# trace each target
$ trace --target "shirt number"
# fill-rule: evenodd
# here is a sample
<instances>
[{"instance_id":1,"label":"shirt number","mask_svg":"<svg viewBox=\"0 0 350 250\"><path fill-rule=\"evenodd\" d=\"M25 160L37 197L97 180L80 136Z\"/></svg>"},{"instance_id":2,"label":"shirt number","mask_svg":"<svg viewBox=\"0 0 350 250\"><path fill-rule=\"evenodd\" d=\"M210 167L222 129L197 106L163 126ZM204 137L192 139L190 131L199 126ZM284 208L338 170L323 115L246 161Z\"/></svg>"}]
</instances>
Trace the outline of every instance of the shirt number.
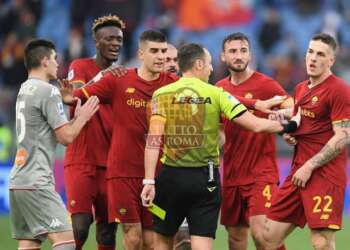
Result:
<instances>
[{"instance_id":1,"label":"shirt number","mask_svg":"<svg viewBox=\"0 0 350 250\"><path fill-rule=\"evenodd\" d=\"M314 196L313 199L315 202L314 208L313 209L313 213L318 213L323 212L328 213L332 212L331 206L333 201L332 197L328 195L327 195L322 198L321 196ZM325 203L325 204L322 209L321 207L321 204L323 200Z\"/></svg>"},{"instance_id":2,"label":"shirt number","mask_svg":"<svg viewBox=\"0 0 350 250\"><path fill-rule=\"evenodd\" d=\"M18 143L21 143L23 140L25 136L25 128L26 126L25 121L24 110L25 106L25 102L23 101L19 101L17 105L17 120L16 118L17 126L16 124L18 139ZM19 128L19 132L18 130Z\"/></svg>"}]
</instances>

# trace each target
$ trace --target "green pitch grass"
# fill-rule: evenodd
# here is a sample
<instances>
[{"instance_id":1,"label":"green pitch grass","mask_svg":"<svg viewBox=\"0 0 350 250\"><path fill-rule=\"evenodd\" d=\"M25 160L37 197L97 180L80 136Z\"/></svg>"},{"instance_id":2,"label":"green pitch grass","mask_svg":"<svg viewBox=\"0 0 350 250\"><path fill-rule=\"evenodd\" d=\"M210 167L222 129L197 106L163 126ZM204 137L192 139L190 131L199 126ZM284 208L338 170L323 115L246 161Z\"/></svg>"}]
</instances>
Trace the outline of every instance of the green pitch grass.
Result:
<instances>
[{"instance_id":1,"label":"green pitch grass","mask_svg":"<svg viewBox=\"0 0 350 250\"><path fill-rule=\"evenodd\" d=\"M309 231L306 227L304 230L297 229L287 238L286 245L289 250L313 250L309 242ZM15 240L11 239L10 233L9 218L8 216L0 216L0 250L15 250L17 245ZM337 250L346 250L350 249L349 232L350 234L350 216L344 219L343 230L339 231L336 238ZM214 242L214 250L224 250L228 249L227 244L227 236L224 228L220 226L217 233L217 238ZM84 250L96 250L96 244L94 238L94 226L92 226L90 231L90 235L88 241L85 245ZM122 249L121 242L121 233L119 232L117 236L118 245L117 249L120 250ZM43 245L42 250L47 250L51 249L47 242ZM249 246L248 250L255 250L252 243L250 240Z\"/></svg>"}]
</instances>

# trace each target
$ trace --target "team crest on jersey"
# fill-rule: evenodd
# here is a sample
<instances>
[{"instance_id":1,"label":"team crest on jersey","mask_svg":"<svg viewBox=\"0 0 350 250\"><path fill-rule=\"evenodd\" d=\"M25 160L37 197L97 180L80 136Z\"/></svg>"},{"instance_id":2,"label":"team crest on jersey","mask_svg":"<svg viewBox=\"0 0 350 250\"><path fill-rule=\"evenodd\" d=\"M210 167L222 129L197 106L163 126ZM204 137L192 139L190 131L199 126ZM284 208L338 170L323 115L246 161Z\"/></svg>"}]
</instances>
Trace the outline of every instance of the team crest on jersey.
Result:
<instances>
[{"instance_id":1,"label":"team crest on jersey","mask_svg":"<svg viewBox=\"0 0 350 250\"><path fill-rule=\"evenodd\" d=\"M252 99L253 97L252 93L248 92L243 96L248 99Z\"/></svg>"},{"instance_id":2,"label":"team crest on jersey","mask_svg":"<svg viewBox=\"0 0 350 250\"><path fill-rule=\"evenodd\" d=\"M69 72L67 77L68 81L71 81L74 77L74 71L72 68Z\"/></svg>"},{"instance_id":3,"label":"team crest on jersey","mask_svg":"<svg viewBox=\"0 0 350 250\"><path fill-rule=\"evenodd\" d=\"M312 105L313 105L318 102L318 97L317 96L313 96L311 100Z\"/></svg>"}]
</instances>

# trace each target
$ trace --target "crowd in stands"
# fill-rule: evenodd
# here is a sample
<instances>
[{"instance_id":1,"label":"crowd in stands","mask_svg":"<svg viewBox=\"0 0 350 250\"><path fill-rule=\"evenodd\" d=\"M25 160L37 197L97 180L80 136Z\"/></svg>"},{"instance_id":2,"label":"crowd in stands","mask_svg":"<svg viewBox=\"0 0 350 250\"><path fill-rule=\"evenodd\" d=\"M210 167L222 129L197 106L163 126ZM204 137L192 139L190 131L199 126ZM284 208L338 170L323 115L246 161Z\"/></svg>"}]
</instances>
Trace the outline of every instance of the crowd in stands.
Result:
<instances>
[{"instance_id":1,"label":"crowd in stands","mask_svg":"<svg viewBox=\"0 0 350 250\"><path fill-rule=\"evenodd\" d=\"M119 15L126 23L123 54L120 64L132 66L137 64L136 56L137 38L142 31L149 28L159 29L165 32L171 42L177 46L187 41L201 42L212 53L214 62L214 73L211 79L213 83L226 74L225 69L220 62L221 41L229 33L239 31L246 33L252 42L255 68L273 77L282 84L287 91L291 92L297 82L305 78L304 56L309 40L313 34L323 31L334 35L340 45L337 62L333 70L341 77L350 82L350 13L350 2L346 0L316 0L310 1L298 0L178 0L0 0L0 123L12 129L14 122L14 100L20 85L26 78L23 62L23 50L25 43L35 37L50 39L56 44L60 65L59 74L60 78L66 76L69 63L76 58L94 55L94 44L91 33L91 24L95 18L109 13Z\"/></svg>"}]
</instances>

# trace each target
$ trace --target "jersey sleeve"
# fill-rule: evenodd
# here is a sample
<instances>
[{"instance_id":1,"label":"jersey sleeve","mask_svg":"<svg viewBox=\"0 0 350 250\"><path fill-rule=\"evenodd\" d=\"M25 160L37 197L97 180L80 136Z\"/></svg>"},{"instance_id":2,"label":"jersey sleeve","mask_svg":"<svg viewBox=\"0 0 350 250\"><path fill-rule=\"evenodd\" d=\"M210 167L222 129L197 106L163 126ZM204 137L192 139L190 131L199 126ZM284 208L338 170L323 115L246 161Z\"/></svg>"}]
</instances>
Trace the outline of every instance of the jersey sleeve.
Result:
<instances>
[{"instance_id":1,"label":"jersey sleeve","mask_svg":"<svg viewBox=\"0 0 350 250\"><path fill-rule=\"evenodd\" d=\"M56 129L60 127L68 122L64 109L61 97L60 92L56 87L52 86L51 91L51 93L47 93L47 97L43 98L42 104L41 106L42 112L48 123L52 129Z\"/></svg>"},{"instance_id":2,"label":"jersey sleeve","mask_svg":"<svg viewBox=\"0 0 350 250\"><path fill-rule=\"evenodd\" d=\"M219 89L219 103L221 112L224 114L227 119L231 120L237 117L246 111L247 111L247 108L237 99L231 95L227 92L221 89Z\"/></svg>"},{"instance_id":3,"label":"jersey sleeve","mask_svg":"<svg viewBox=\"0 0 350 250\"><path fill-rule=\"evenodd\" d=\"M82 85L86 84L85 73L84 67L82 67L82 65L80 61L75 60L75 61L72 62L69 68L68 76L67 77L68 81L72 84L77 84Z\"/></svg>"},{"instance_id":4,"label":"jersey sleeve","mask_svg":"<svg viewBox=\"0 0 350 250\"><path fill-rule=\"evenodd\" d=\"M330 97L329 95L330 113L331 119L333 123L334 123L345 120L350 120L350 91L349 87L344 84L340 84L336 87L338 88L333 88Z\"/></svg>"},{"instance_id":5,"label":"jersey sleeve","mask_svg":"<svg viewBox=\"0 0 350 250\"><path fill-rule=\"evenodd\" d=\"M166 108L170 103L170 95L162 94L158 92L155 92L153 95L151 103L151 113L154 120L154 117L157 117L165 121L167 116L166 115Z\"/></svg>"},{"instance_id":6,"label":"jersey sleeve","mask_svg":"<svg viewBox=\"0 0 350 250\"><path fill-rule=\"evenodd\" d=\"M244 105L248 108L251 109L255 109L255 104L257 100L258 99L252 99L239 96L235 95L235 99L236 98Z\"/></svg>"},{"instance_id":7,"label":"jersey sleeve","mask_svg":"<svg viewBox=\"0 0 350 250\"><path fill-rule=\"evenodd\" d=\"M117 85L118 77L114 77L113 75L109 73L104 76L99 80L92 84L81 88L74 91L74 96L75 96L83 100L87 100L89 97L93 96L97 96L99 99L101 103L110 103L112 102L113 92L114 92Z\"/></svg>"}]
</instances>

